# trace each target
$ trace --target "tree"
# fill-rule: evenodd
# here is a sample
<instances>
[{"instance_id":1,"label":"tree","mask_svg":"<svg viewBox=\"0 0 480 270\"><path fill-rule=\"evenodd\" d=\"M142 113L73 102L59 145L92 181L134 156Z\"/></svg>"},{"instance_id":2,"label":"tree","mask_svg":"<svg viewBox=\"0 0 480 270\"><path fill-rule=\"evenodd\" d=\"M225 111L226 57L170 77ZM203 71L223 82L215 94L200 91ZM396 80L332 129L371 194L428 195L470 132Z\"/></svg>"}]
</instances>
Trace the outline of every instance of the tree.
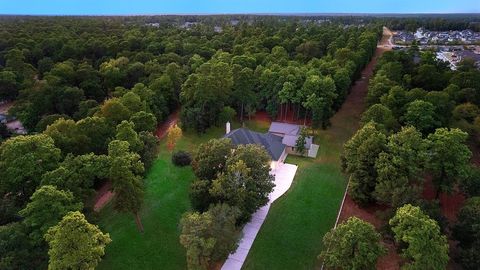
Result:
<instances>
[{"instance_id":1,"label":"tree","mask_svg":"<svg viewBox=\"0 0 480 270\"><path fill-rule=\"evenodd\" d=\"M234 109L228 106L225 106L219 114L218 117L218 122L219 126L222 126L226 124L224 123L231 122L235 119L236 113Z\"/></svg>"},{"instance_id":2,"label":"tree","mask_svg":"<svg viewBox=\"0 0 480 270\"><path fill-rule=\"evenodd\" d=\"M453 111L453 117L457 120L465 120L470 123L473 123L474 119L480 114L480 110L477 105L470 103L465 103L463 104L457 105Z\"/></svg>"},{"instance_id":3,"label":"tree","mask_svg":"<svg viewBox=\"0 0 480 270\"><path fill-rule=\"evenodd\" d=\"M66 214L58 224L50 228L44 236L50 247L48 253L50 258L49 263L49 269L55 270L58 269L94 269L101 260L101 257L105 254L104 249L111 241L109 234L105 234L101 232L98 226L90 224L82 213L77 211Z\"/></svg>"},{"instance_id":4,"label":"tree","mask_svg":"<svg viewBox=\"0 0 480 270\"><path fill-rule=\"evenodd\" d=\"M339 224L338 227L334 228L324 236L323 241L325 249L320 255L323 260L324 265L329 268L336 269L374 269L378 258L386 253L386 249L381 243L381 236L376 231L373 225L356 217L352 217L345 221Z\"/></svg>"},{"instance_id":5,"label":"tree","mask_svg":"<svg viewBox=\"0 0 480 270\"><path fill-rule=\"evenodd\" d=\"M245 108L252 107L252 105L256 103L256 95L254 91L255 89L256 79L254 73L252 69L248 67L243 67L239 65L233 64L233 76L232 97L234 98L237 109L240 113L240 121L243 121L244 114ZM232 58L232 63L239 59L240 56L236 56Z\"/></svg>"},{"instance_id":6,"label":"tree","mask_svg":"<svg viewBox=\"0 0 480 270\"><path fill-rule=\"evenodd\" d=\"M110 125L115 126L117 125L124 120L126 120L130 119L132 113L130 111L118 98L113 98L106 100L101 107L99 112L95 115L97 116L101 116L105 117L107 121Z\"/></svg>"},{"instance_id":7,"label":"tree","mask_svg":"<svg viewBox=\"0 0 480 270\"><path fill-rule=\"evenodd\" d=\"M144 100L143 101L139 95L132 91L130 91L121 96L120 100L123 105L132 113L134 113L147 110L146 109L146 103Z\"/></svg>"},{"instance_id":8,"label":"tree","mask_svg":"<svg viewBox=\"0 0 480 270\"><path fill-rule=\"evenodd\" d=\"M4 142L0 146L0 193L2 197L8 192L16 195L18 205L22 207L34 192L40 181L40 176L46 172L56 168L60 159L60 150L55 147L52 138L43 134L38 135L20 136L11 138Z\"/></svg>"},{"instance_id":9,"label":"tree","mask_svg":"<svg viewBox=\"0 0 480 270\"><path fill-rule=\"evenodd\" d=\"M322 125L324 128L327 124L328 120L331 116L333 112L332 107L334 101L337 96L336 92L336 88L334 80L330 76L324 77L320 77L316 75L308 76L303 86L302 91L306 99L303 104L306 108L312 111L312 120L316 126Z\"/></svg>"},{"instance_id":10,"label":"tree","mask_svg":"<svg viewBox=\"0 0 480 270\"><path fill-rule=\"evenodd\" d=\"M374 195L377 201L389 204L392 208L396 208L408 203L416 203L420 197L422 189L422 171L427 156L425 143L420 132L413 127L405 127L399 132L392 135L388 138L387 148L385 152L380 153L379 157L375 163L375 168L378 175Z\"/></svg>"},{"instance_id":11,"label":"tree","mask_svg":"<svg viewBox=\"0 0 480 270\"><path fill-rule=\"evenodd\" d=\"M19 86L17 82L17 77L15 73L11 71L5 70L4 70L0 72L0 100L8 100L16 98L18 94L18 88Z\"/></svg>"},{"instance_id":12,"label":"tree","mask_svg":"<svg viewBox=\"0 0 480 270\"><path fill-rule=\"evenodd\" d=\"M155 116L151 113L148 113L144 111L140 111L134 114L133 114L131 118L130 117L130 122L134 123L135 129L135 131L139 132L144 131L151 132L155 131L157 124L157 120Z\"/></svg>"},{"instance_id":13,"label":"tree","mask_svg":"<svg viewBox=\"0 0 480 270\"><path fill-rule=\"evenodd\" d=\"M239 170L238 165L241 160L249 171L251 179L247 177L243 180L247 180L245 184L246 191L248 195L247 199L241 209L242 213L250 213L242 215L244 222L249 220L251 215L262 206L268 203L269 199L268 195L273 191L274 183L274 178L270 173L270 164L271 158L262 146L251 144L246 145L240 145L228 156L226 163L227 172L226 174L230 173L231 181L233 176L238 174ZM237 170L233 169L237 166ZM239 221L242 222L242 217Z\"/></svg>"},{"instance_id":14,"label":"tree","mask_svg":"<svg viewBox=\"0 0 480 270\"><path fill-rule=\"evenodd\" d=\"M372 121L384 128L388 132L392 131L398 124L390 109L385 106L381 104L374 104L366 111L362 114L361 123L362 126Z\"/></svg>"},{"instance_id":15,"label":"tree","mask_svg":"<svg viewBox=\"0 0 480 270\"><path fill-rule=\"evenodd\" d=\"M251 169L247 167L244 161L240 160L235 163L236 164L229 165L225 173L220 173L218 177L212 182L212 186L209 191L214 201L225 203L229 205L237 207L240 211L239 219L239 223L243 223L248 221L253 213L261 206L265 204L259 197L262 195L268 198L268 194L271 192L272 188L265 190L256 189L257 184L251 173ZM250 202L255 201L259 202L258 205Z\"/></svg>"},{"instance_id":16,"label":"tree","mask_svg":"<svg viewBox=\"0 0 480 270\"><path fill-rule=\"evenodd\" d=\"M204 180L214 180L218 173L223 171L225 169L226 159L230 154L233 146L230 139L212 139L205 143L199 145L193 156L192 165L193 170L197 178Z\"/></svg>"},{"instance_id":17,"label":"tree","mask_svg":"<svg viewBox=\"0 0 480 270\"><path fill-rule=\"evenodd\" d=\"M134 128L135 128L134 124L131 122L127 121L123 121L117 126L116 131L117 131L116 138L118 140L125 141L129 143L129 148L134 152L139 153L143 148L143 144Z\"/></svg>"},{"instance_id":18,"label":"tree","mask_svg":"<svg viewBox=\"0 0 480 270\"><path fill-rule=\"evenodd\" d=\"M174 149L177 142L180 139L182 135L182 131L180 127L179 128L177 124L174 124L169 127L167 131L167 146L171 152Z\"/></svg>"},{"instance_id":19,"label":"tree","mask_svg":"<svg viewBox=\"0 0 480 270\"><path fill-rule=\"evenodd\" d=\"M46 267L47 255L44 249L34 245L28 235L28 230L24 224L20 222L12 222L0 227L0 268L7 270L28 269L32 269L33 266L45 269Z\"/></svg>"},{"instance_id":20,"label":"tree","mask_svg":"<svg viewBox=\"0 0 480 270\"><path fill-rule=\"evenodd\" d=\"M295 151L301 155L304 155L306 148L306 142L307 132L306 128L302 128L298 137L295 144Z\"/></svg>"},{"instance_id":21,"label":"tree","mask_svg":"<svg viewBox=\"0 0 480 270\"><path fill-rule=\"evenodd\" d=\"M480 260L480 232L478 228L480 228L480 197L472 197L465 202L458 215L458 220L453 229L453 236L459 243L458 245L460 249L459 255L459 259L464 269L476 269Z\"/></svg>"},{"instance_id":22,"label":"tree","mask_svg":"<svg viewBox=\"0 0 480 270\"><path fill-rule=\"evenodd\" d=\"M415 100L407 105L406 112L404 116L404 120L405 124L413 126L418 130L424 134L428 134L433 131L437 126L438 128L439 123L436 119L435 114L435 108L431 103L420 100Z\"/></svg>"},{"instance_id":23,"label":"tree","mask_svg":"<svg viewBox=\"0 0 480 270\"><path fill-rule=\"evenodd\" d=\"M187 127L192 127L202 133L207 127L216 124L218 115L226 104L230 97L233 84L232 70L228 64L217 59L214 59L201 65L195 73L191 74L182 86L181 99L182 105L182 122ZM202 113L189 118L186 112L193 108L198 108Z\"/></svg>"},{"instance_id":24,"label":"tree","mask_svg":"<svg viewBox=\"0 0 480 270\"><path fill-rule=\"evenodd\" d=\"M102 180L107 178L110 165L108 157L105 155L96 155L92 153L78 156L68 155L63 162L61 162L57 168L51 171L45 173L42 177L41 185L53 185L60 189L67 190L72 192L76 200L87 201L94 193L94 185L97 181Z\"/></svg>"},{"instance_id":25,"label":"tree","mask_svg":"<svg viewBox=\"0 0 480 270\"><path fill-rule=\"evenodd\" d=\"M143 131L139 133L139 137L142 142L144 146L143 148L139 153L141 160L144 165L145 169L146 169L150 168L157 157L159 149L159 138L150 132L148 132Z\"/></svg>"},{"instance_id":26,"label":"tree","mask_svg":"<svg viewBox=\"0 0 480 270\"><path fill-rule=\"evenodd\" d=\"M408 101L406 95L406 90L403 88L399 86L395 86L390 88L389 93L384 95L380 97L381 104L382 104L390 109L397 120L398 119L404 115L405 109L405 105L406 105Z\"/></svg>"},{"instance_id":27,"label":"tree","mask_svg":"<svg viewBox=\"0 0 480 270\"><path fill-rule=\"evenodd\" d=\"M57 224L62 218L66 214L71 211L78 211L83 208L83 204L76 201L70 191L58 190L55 186L45 185L35 191L26 207L19 212L22 217L24 218L23 223L29 227L31 240L32 238L36 244L40 244L43 240L43 236L49 228Z\"/></svg>"},{"instance_id":28,"label":"tree","mask_svg":"<svg viewBox=\"0 0 480 270\"><path fill-rule=\"evenodd\" d=\"M110 165L109 177L112 182L113 191L115 194L114 203L114 207L117 211L133 213L139 230L143 233L143 226L140 217L139 212L143 203L144 194L142 173L144 172L144 166L141 162L138 154L129 151L129 143L125 141L115 140L109 143L108 151L111 167Z\"/></svg>"},{"instance_id":29,"label":"tree","mask_svg":"<svg viewBox=\"0 0 480 270\"><path fill-rule=\"evenodd\" d=\"M377 74L374 78L370 80L370 81L366 98L367 105L371 106L372 105L379 103L382 96L389 93L390 90L395 84L396 83L388 79L385 75Z\"/></svg>"},{"instance_id":30,"label":"tree","mask_svg":"<svg viewBox=\"0 0 480 270\"><path fill-rule=\"evenodd\" d=\"M107 147L109 142L114 135L115 130L110 127L106 119L103 117L92 116L94 117L86 117L78 121L76 124L78 128L79 132L88 138L88 144L86 148L88 149L88 153L92 152L96 154L107 154Z\"/></svg>"},{"instance_id":31,"label":"tree","mask_svg":"<svg viewBox=\"0 0 480 270\"><path fill-rule=\"evenodd\" d=\"M187 255L188 269L209 269L213 263L225 260L228 255L236 249L239 236L238 231L235 226L236 217L238 214L238 210L225 204L220 204L211 207L209 210L203 213L195 212L186 214L180 221L181 227L180 243L185 247Z\"/></svg>"},{"instance_id":32,"label":"tree","mask_svg":"<svg viewBox=\"0 0 480 270\"><path fill-rule=\"evenodd\" d=\"M344 146L344 167L346 172L350 174L349 185L349 193L354 201L361 204L366 204L373 201L373 193L377 180L377 173L375 169L375 163L380 153L385 151L387 140L386 135L379 131L372 121L361 128Z\"/></svg>"},{"instance_id":33,"label":"tree","mask_svg":"<svg viewBox=\"0 0 480 270\"><path fill-rule=\"evenodd\" d=\"M70 153L77 155L85 154L89 150L88 147L90 143L88 137L84 135L82 131L73 120L68 120L61 118L53 123L47 127L44 133L51 137L54 141L56 146L61 150L63 155Z\"/></svg>"},{"instance_id":34,"label":"tree","mask_svg":"<svg viewBox=\"0 0 480 270\"><path fill-rule=\"evenodd\" d=\"M47 115L43 116L37 124L35 130L38 132L44 132L48 126L53 124L53 123L59 119L63 119L62 118L67 120L71 118L67 115L61 114L49 114L51 115Z\"/></svg>"},{"instance_id":35,"label":"tree","mask_svg":"<svg viewBox=\"0 0 480 270\"><path fill-rule=\"evenodd\" d=\"M65 114L71 116L77 111L78 111L79 105L81 101L85 100L84 92L83 90L76 87L66 87L61 91L56 102L56 108L60 113Z\"/></svg>"},{"instance_id":36,"label":"tree","mask_svg":"<svg viewBox=\"0 0 480 270\"><path fill-rule=\"evenodd\" d=\"M463 192L469 197L480 196L480 168L477 167L473 165L467 170L467 176L462 178L460 183L460 187Z\"/></svg>"},{"instance_id":37,"label":"tree","mask_svg":"<svg viewBox=\"0 0 480 270\"><path fill-rule=\"evenodd\" d=\"M437 190L437 197L439 196L439 192L450 192L455 186L459 179L464 178L467 174L468 164L472 154L468 147L465 144L468 134L458 129L439 128L433 133L428 136L427 145L429 156L427 163L427 168L431 170L434 177L433 182Z\"/></svg>"},{"instance_id":38,"label":"tree","mask_svg":"<svg viewBox=\"0 0 480 270\"><path fill-rule=\"evenodd\" d=\"M397 209L395 216L389 222L395 237L396 242L400 245L405 247L402 251L402 255L407 261L404 269L446 269L447 264L449 259L448 254L448 245L447 238L440 233L440 228L435 220L431 219L421 211L422 210L418 207L407 204L402 207Z\"/></svg>"}]
</instances>

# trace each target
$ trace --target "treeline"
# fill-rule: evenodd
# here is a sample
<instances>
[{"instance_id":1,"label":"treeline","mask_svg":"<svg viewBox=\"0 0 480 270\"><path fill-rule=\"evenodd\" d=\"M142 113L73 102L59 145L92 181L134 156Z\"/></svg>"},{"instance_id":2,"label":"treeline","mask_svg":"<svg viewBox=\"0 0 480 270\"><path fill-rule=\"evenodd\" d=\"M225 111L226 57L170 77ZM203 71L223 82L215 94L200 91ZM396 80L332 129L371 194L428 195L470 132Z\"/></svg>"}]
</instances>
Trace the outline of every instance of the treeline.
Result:
<instances>
[{"instance_id":1,"label":"treeline","mask_svg":"<svg viewBox=\"0 0 480 270\"><path fill-rule=\"evenodd\" d=\"M195 55L190 59L192 72L183 84L180 98L182 105L182 122L185 128L193 128L200 132L213 125L220 123L224 115L235 113L242 119L253 114L260 109L266 110L271 117L283 119L290 109L297 118L312 118L314 126L328 126L328 120L344 101L352 81L358 77L362 68L368 63L376 48L377 41L381 34L381 27L360 28L356 27L345 28L339 25L307 26L288 24L279 28L243 26L230 37L228 46L218 51L208 60L199 55Z\"/></svg>"},{"instance_id":2,"label":"treeline","mask_svg":"<svg viewBox=\"0 0 480 270\"><path fill-rule=\"evenodd\" d=\"M433 31L448 31L453 30L462 31L460 30L470 29L474 31L480 31L480 17L476 14L444 14L440 16L438 15L414 16L395 18L383 18L387 26L393 30L397 30L414 31L421 27Z\"/></svg>"},{"instance_id":3,"label":"treeline","mask_svg":"<svg viewBox=\"0 0 480 270\"><path fill-rule=\"evenodd\" d=\"M419 52L414 48L407 51L387 51L378 62L375 76L371 79L366 100L368 107L362 117L362 128L345 144L343 162L345 171L350 175L349 186L349 194L354 201L363 206L375 203L389 207L384 217L392 217L396 210L398 215L418 215L419 210L423 213L441 228L441 233L450 233L459 242L459 254L452 254L465 269L475 269L478 265L472 262L480 260L478 256L480 237L475 233L467 240L465 235L480 224L480 211L467 218L465 213L470 213L479 207L478 200L480 188L480 170L475 166L470 164L472 153L468 146L478 144L478 113L480 86L480 71L469 61L463 62L456 71L450 70L444 62L438 61L432 52ZM407 227L394 229L398 221L391 221L386 234L386 238L394 237L403 254L408 260L404 263L423 268L434 262L440 270L445 268L448 261L448 246L438 230L434 228L435 236L431 231L418 234L411 233L414 238L407 241L399 235L408 233ZM440 211L439 194L461 192L469 198L460 212L457 224L449 224ZM425 181L431 181L435 189L435 201L424 200L424 191ZM420 234L431 235L431 240L424 242ZM409 230L423 230L418 222ZM418 63L413 62L414 57L420 57ZM427 249L436 250L436 253L429 253ZM405 205L420 207L414 209ZM413 250L422 256L415 256Z\"/></svg>"}]
</instances>

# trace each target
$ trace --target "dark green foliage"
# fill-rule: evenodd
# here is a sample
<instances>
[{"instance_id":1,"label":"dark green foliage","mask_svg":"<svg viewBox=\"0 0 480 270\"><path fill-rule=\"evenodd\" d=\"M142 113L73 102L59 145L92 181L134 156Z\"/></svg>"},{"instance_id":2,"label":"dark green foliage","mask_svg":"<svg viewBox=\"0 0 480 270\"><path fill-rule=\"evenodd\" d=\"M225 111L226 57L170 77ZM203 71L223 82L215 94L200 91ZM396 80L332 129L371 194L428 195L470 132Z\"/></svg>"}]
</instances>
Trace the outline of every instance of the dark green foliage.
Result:
<instances>
[{"instance_id":1,"label":"dark green foliage","mask_svg":"<svg viewBox=\"0 0 480 270\"><path fill-rule=\"evenodd\" d=\"M129 212L135 215L137 225L139 230L143 232L143 227L140 220L139 212L143 203L144 192L142 175L144 171L144 165L140 160L140 156L130 150L128 141L115 140L109 143L108 154L110 161L109 178L112 182L113 191L116 195L114 199L114 208L120 212Z\"/></svg>"},{"instance_id":2,"label":"dark green foliage","mask_svg":"<svg viewBox=\"0 0 480 270\"><path fill-rule=\"evenodd\" d=\"M46 172L57 168L60 157L60 150L54 146L53 139L42 133L41 135L21 136L11 138L0 145L0 193L2 197L9 193L13 193L16 199L17 204L22 207L33 193L39 184L41 179L41 175Z\"/></svg>"},{"instance_id":3,"label":"dark green foliage","mask_svg":"<svg viewBox=\"0 0 480 270\"><path fill-rule=\"evenodd\" d=\"M386 253L386 249L380 242L381 236L370 223L364 221L356 217L352 217L341 223L325 235L323 240L324 244L324 250L319 256L323 261L324 265L329 268L336 269L371 269L375 268L378 258Z\"/></svg>"},{"instance_id":4,"label":"dark green foliage","mask_svg":"<svg viewBox=\"0 0 480 270\"><path fill-rule=\"evenodd\" d=\"M191 164L192 160L191 154L185 151L179 151L172 154L172 163L176 166L181 166L179 167L187 166Z\"/></svg>"},{"instance_id":5,"label":"dark green foliage","mask_svg":"<svg viewBox=\"0 0 480 270\"><path fill-rule=\"evenodd\" d=\"M472 154L468 147L465 144L468 134L458 129L452 129L440 128L428 136L427 147L429 154L427 164L427 168L430 169L434 177L433 182L437 189L437 197L439 192L451 192L458 181L467 175L468 163Z\"/></svg>"},{"instance_id":6,"label":"dark green foliage","mask_svg":"<svg viewBox=\"0 0 480 270\"><path fill-rule=\"evenodd\" d=\"M143 144L143 148L142 149L139 153L141 160L144 165L146 170L150 168L157 157L159 149L159 140L157 136L150 132L143 131L138 134L138 135Z\"/></svg>"},{"instance_id":7,"label":"dark green foliage","mask_svg":"<svg viewBox=\"0 0 480 270\"><path fill-rule=\"evenodd\" d=\"M307 132L306 128L302 128L300 132L300 136L297 139L295 145L295 151L300 154L302 155L304 154L306 149L305 148Z\"/></svg>"},{"instance_id":8,"label":"dark green foliage","mask_svg":"<svg viewBox=\"0 0 480 270\"><path fill-rule=\"evenodd\" d=\"M227 106L222 109L218 116L218 124L219 126L223 126L226 122L232 122L235 118L236 113L234 109L230 107Z\"/></svg>"},{"instance_id":9,"label":"dark green foliage","mask_svg":"<svg viewBox=\"0 0 480 270\"><path fill-rule=\"evenodd\" d=\"M404 122L406 126L414 126L418 130L424 134L428 134L434 130L440 123L436 120L435 109L431 103L420 100L416 100L406 105L406 111L403 118Z\"/></svg>"},{"instance_id":10,"label":"dark green foliage","mask_svg":"<svg viewBox=\"0 0 480 270\"><path fill-rule=\"evenodd\" d=\"M81 210L83 206L82 204L75 201L73 195L70 191L58 190L55 186L45 185L35 191L26 207L18 213L24 218L22 222L27 226L30 232L29 236L35 244L39 244L43 242L43 236L49 228L55 225L60 221L62 217L70 211L74 211Z\"/></svg>"},{"instance_id":11,"label":"dark green foliage","mask_svg":"<svg viewBox=\"0 0 480 270\"><path fill-rule=\"evenodd\" d=\"M140 111L136 113L131 116L130 121L134 123L135 128L134 126L135 131L139 132L144 131L149 132L153 132L156 128L157 124L157 120L155 116L153 114L145 112L146 111Z\"/></svg>"},{"instance_id":12,"label":"dark green foliage","mask_svg":"<svg viewBox=\"0 0 480 270\"><path fill-rule=\"evenodd\" d=\"M19 270L17 269L27 270L32 269L33 264L40 269L45 269L48 258L45 250L34 246L29 237L27 228L21 222L13 222L0 227L0 268L8 270Z\"/></svg>"},{"instance_id":13,"label":"dark green foliage","mask_svg":"<svg viewBox=\"0 0 480 270\"><path fill-rule=\"evenodd\" d=\"M470 166L472 167L468 168L466 177L462 178L460 182L460 186L463 192L469 196L472 197L476 196L480 196L480 169L475 166Z\"/></svg>"},{"instance_id":14,"label":"dark green foliage","mask_svg":"<svg viewBox=\"0 0 480 270\"><path fill-rule=\"evenodd\" d=\"M71 191L78 201L85 201L92 196L94 192L93 188L95 183L99 181L107 178L110 165L108 157L104 155L96 155L92 153L78 156L68 155L63 162L61 162L57 168L44 174L41 183L43 185L53 185L60 189Z\"/></svg>"},{"instance_id":15,"label":"dark green foliage","mask_svg":"<svg viewBox=\"0 0 480 270\"><path fill-rule=\"evenodd\" d=\"M377 173L377 181L374 195L377 200L382 203L387 204L395 208L399 207L407 203L416 203L420 198L423 180L421 175L427 156L425 143L420 133L412 127L405 127L399 132L390 136L384 152L380 153L378 158L375 163L375 169Z\"/></svg>"},{"instance_id":16,"label":"dark green foliage","mask_svg":"<svg viewBox=\"0 0 480 270\"><path fill-rule=\"evenodd\" d=\"M459 256L459 261L465 269L476 269L478 266L478 262L480 259L480 232L478 228L480 227L480 197L472 197L465 202L465 204L460 211L458 215L458 220L453 229L454 238L459 241L458 245L460 249Z\"/></svg>"},{"instance_id":17,"label":"dark green foliage","mask_svg":"<svg viewBox=\"0 0 480 270\"><path fill-rule=\"evenodd\" d=\"M6 125L7 124L1 123L0 124L0 143L4 140L9 138L11 136L11 132L8 129Z\"/></svg>"},{"instance_id":18,"label":"dark green foliage","mask_svg":"<svg viewBox=\"0 0 480 270\"><path fill-rule=\"evenodd\" d=\"M226 157L229 156L233 147L231 143L230 139L214 139L204 144L201 144L193 155L192 166L195 174L198 178L203 180L210 179L214 179L217 175L217 174L225 169Z\"/></svg>"},{"instance_id":19,"label":"dark green foliage","mask_svg":"<svg viewBox=\"0 0 480 270\"><path fill-rule=\"evenodd\" d=\"M248 221L253 213L260 207L264 205L268 202L268 195L273 189L273 176L269 174L270 168L270 157L262 147L257 145L240 145L233 148L229 139L214 139L200 146L194 155L192 166L198 179L193 182L190 192L190 197L192 201L192 205L198 210L203 211L212 203L225 203L237 207L240 211L237 223L242 224Z\"/></svg>"},{"instance_id":20,"label":"dark green foliage","mask_svg":"<svg viewBox=\"0 0 480 270\"><path fill-rule=\"evenodd\" d=\"M238 214L238 210L225 204L220 204L210 207L208 211L201 213L195 212L184 215L180 222L182 230L180 237L180 243L185 247L187 255L188 269L210 269L213 264L224 260L237 246L239 235L238 231L235 225L236 218Z\"/></svg>"},{"instance_id":21,"label":"dark green foliage","mask_svg":"<svg viewBox=\"0 0 480 270\"><path fill-rule=\"evenodd\" d=\"M62 118L67 120L71 118L67 115L61 114L50 114L52 115L47 115L42 117L40 121L37 123L35 131L36 130L37 132L41 132L45 131L48 126L52 124L59 119L61 119Z\"/></svg>"},{"instance_id":22,"label":"dark green foliage","mask_svg":"<svg viewBox=\"0 0 480 270\"><path fill-rule=\"evenodd\" d=\"M398 124L390 109L381 104L375 104L362 114L361 125L364 125L372 121L384 128L387 131L392 131Z\"/></svg>"},{"instance_id":23,"label":"dark green foliage","mask_svg":"<svg viewBox=\"0 0 480 270\"><path fill-rule=\"evenodd\" d=\"M353 200L360 204L366 204L373 201L373 193L377 180L378 175L375 169L375 164L379 154L386 150L387 139L384 133L378 130L372 121L361 128L344 146L344 163L345 171L350 174L349 194L351 195Z\"/></svg>"},{"instance_id":24,"label":"dark green foliage","mask_svg":"<svg viewBox=\"0 0 480 270\"><path fill-rule=\"evenodd\" d=\"M396 242L404 247L401 252L402 255L406 260L404 267L410 269L445 269L449 260L448 253L448 245L447 238L440 233L440 228L436 222L423 213L419 207L418 208L407 203L404 207L398 208L394 217L389 222L395 237Z\"/></svg>"}]
</instances>

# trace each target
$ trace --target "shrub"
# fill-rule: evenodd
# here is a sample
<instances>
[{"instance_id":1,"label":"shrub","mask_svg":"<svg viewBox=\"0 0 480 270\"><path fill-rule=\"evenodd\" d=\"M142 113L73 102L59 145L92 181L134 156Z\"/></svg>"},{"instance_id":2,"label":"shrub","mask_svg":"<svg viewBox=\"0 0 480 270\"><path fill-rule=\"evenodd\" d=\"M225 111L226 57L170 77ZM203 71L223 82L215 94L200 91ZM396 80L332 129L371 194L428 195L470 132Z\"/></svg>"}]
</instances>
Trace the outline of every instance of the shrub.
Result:
<instances>
[{"instance_id":1,"label":"shrub","mask_svg":"<svg viewBox=\"0 0 480 270\"><path fill-rule=\"evenodd\" d=\"M172 162L175 166L179 166L181 167L190 165L192 160L191 155L190 153L183 151L177 151L179 152L175 152L172 156Z\"/></svg>"}]
</instances>

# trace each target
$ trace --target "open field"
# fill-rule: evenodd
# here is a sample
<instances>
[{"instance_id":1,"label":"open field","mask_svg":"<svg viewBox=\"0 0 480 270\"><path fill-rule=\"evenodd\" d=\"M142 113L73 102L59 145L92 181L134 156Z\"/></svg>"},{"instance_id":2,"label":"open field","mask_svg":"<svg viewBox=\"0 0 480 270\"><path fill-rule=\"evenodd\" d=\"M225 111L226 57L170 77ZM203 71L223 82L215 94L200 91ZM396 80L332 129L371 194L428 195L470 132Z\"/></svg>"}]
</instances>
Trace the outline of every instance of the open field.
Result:
<instances>
[{"instance_id":1,"label":"open field","mask_svg":"<svg viewBox=\"0 0 480 270\"><path fill-rule=\"evenodd\" d=\"M139 233L135 224L133 215L118 213L113 210L111 204L107 205L100 213L100 226L104 232L109 232L113 242L107 246L106 255L97 269L186 269L185 249L179 244L179 221L183 213L191 209L188 193L189 186L194 177L191 167L177 168L171 162L171 154L166 148L165 140L162 139L159 156L148 173L145 182L145 202L141 212L141 218L146 231L142 234ZM224 127L215 127L200 136L193 132L186 132L176 146L176 150L181 150L193 151L199 144L214 138L220 138L225 132ZM267 123L250 121L246 124L249 128L260 131L265 131L269 128ZM232 129L241 126L237 123L233 123Z\"/></svg>"}]
</instances>

